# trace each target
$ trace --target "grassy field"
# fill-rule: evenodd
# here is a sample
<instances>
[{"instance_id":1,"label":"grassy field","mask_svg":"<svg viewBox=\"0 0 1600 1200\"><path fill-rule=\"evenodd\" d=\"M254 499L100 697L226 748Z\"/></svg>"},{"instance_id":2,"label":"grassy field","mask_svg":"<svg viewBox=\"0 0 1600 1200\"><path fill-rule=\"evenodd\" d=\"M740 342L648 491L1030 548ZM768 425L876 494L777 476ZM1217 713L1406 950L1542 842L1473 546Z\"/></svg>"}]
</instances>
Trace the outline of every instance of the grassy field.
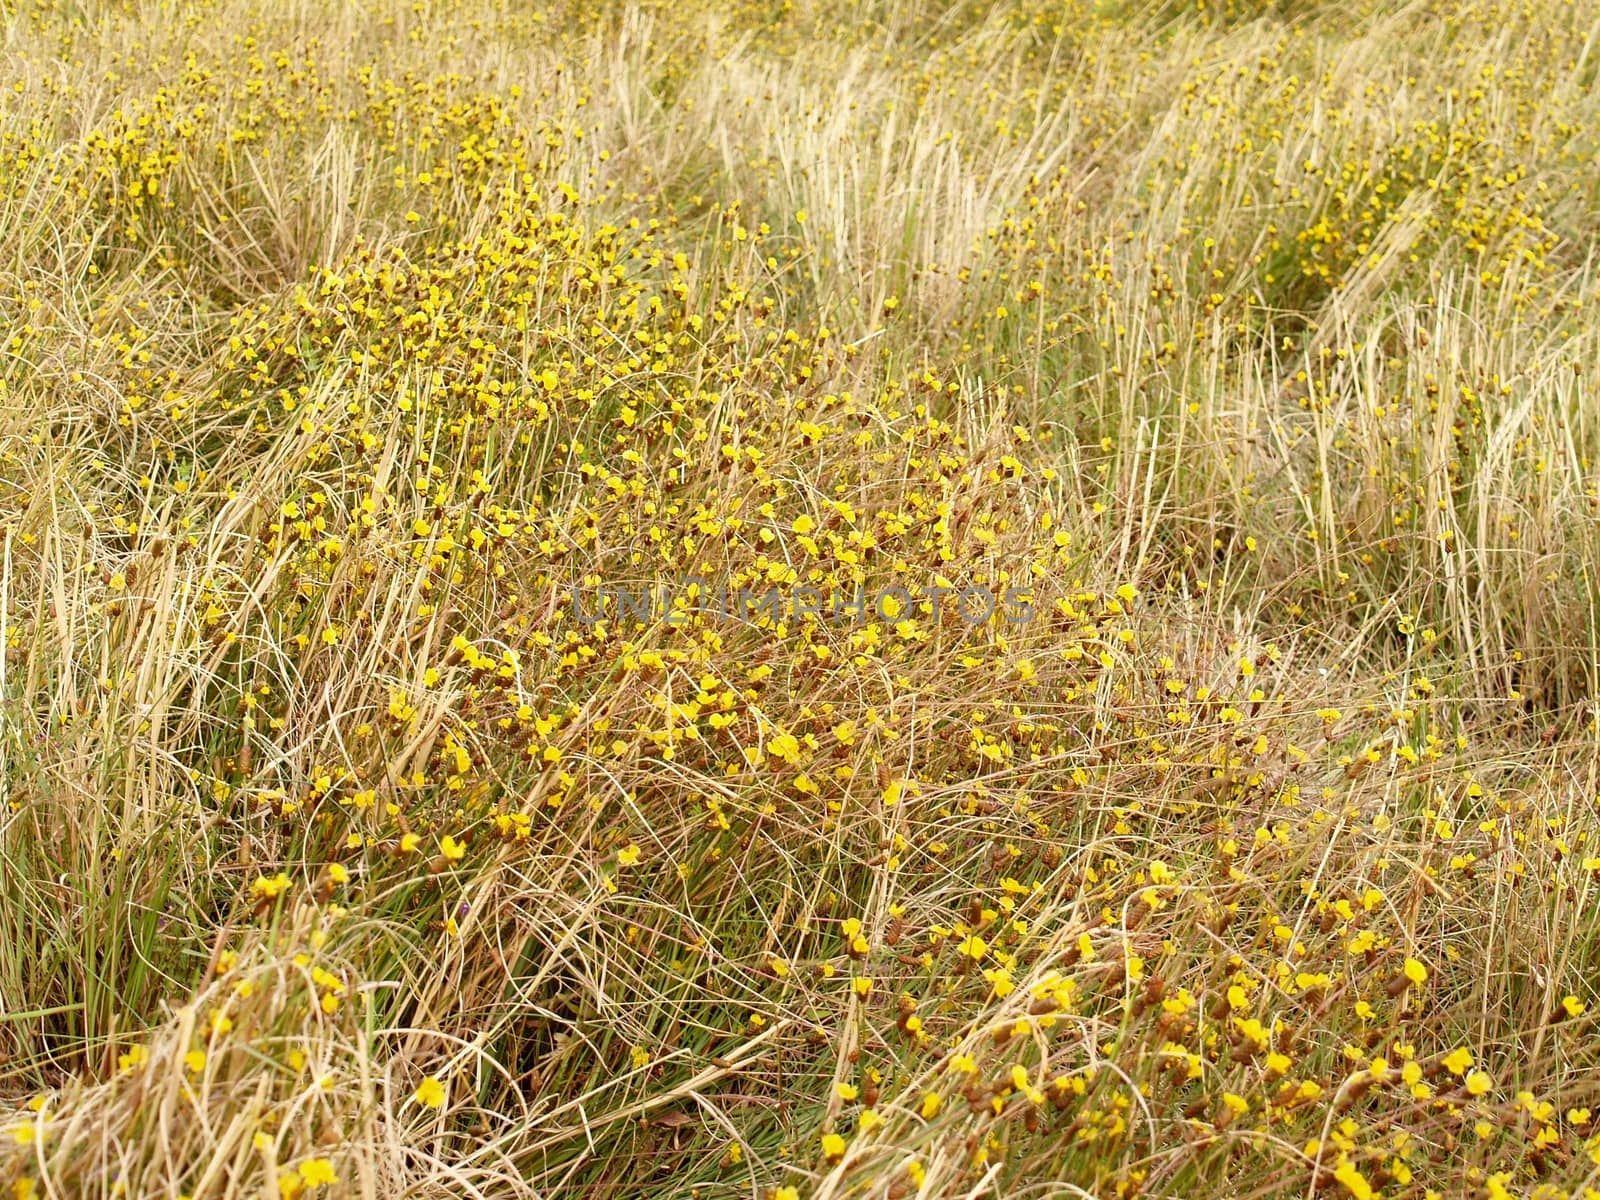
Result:
<instances>
[{"instance_id":1,"label":"grassy field","mask_svg":"<svg viewBox=\"0 0 1600 1200\"><path fill-rule=\"evenodd\" d=\"M1600 7L1593 1L935 0L0 0L0 1194L6 1197L383 1198L1305 1197L1600 1198L1600 90Z\"/></svg>"}]
</instances>

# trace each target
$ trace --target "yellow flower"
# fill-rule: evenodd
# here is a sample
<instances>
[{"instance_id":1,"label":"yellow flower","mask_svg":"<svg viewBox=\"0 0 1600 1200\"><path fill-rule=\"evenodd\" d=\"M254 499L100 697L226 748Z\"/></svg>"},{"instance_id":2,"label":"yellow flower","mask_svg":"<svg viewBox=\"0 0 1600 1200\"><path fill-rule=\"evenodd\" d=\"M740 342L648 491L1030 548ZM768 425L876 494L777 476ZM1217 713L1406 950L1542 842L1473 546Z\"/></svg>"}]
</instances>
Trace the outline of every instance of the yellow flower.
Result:
<instances>
[{"instance_id":1,"label":"yellow flower","mask_svg":"<svg viewBox=\"0 0 1600 1200\"><path fill-rule=\"evenodd\" d=\"M305 1186L333 1185L339 1182L338 1176L329 1160L325 1158L317 1158L308 1160L300 1165L298 1172L301 1180Z\"/></svg>"},{"instance_id":2,"label":"yellow flower","mask_svg":"<svg viewBox=\"0 0 1600 1200\"><path fill-rule=\"evenodd\" d=\"M260 899L274 899L292 886L292 881L286 873L280 872L272 877L260 876L251 884L251 893Z\"/></svg>"},{"instance_id":3,"label":"yellow flower","mask_svg":"<svg viewBox=\"0 0 1600 1200\"><path fill-rule=\"evenodd\" d=\"M823 1134L821 1141L821 1146L824 1156L831 1162L836 1162L842 1157L846 1149L846 1143L843 1137L836 1133Z\"/></svg>"},{"instance_id":4,"label":"yellow flower","mask_svg":"<svg viewBox=\"0 0 1600 1200\"><path fill-rule=\"evenodd\" d=\"M1375 1194L1371 1186L1361 1173L1354 1166L1347 1162L1343 1162L1336 1169L1334 1173L1335 1180L1340 1183L1354 1200L1372 1200Z\"/></svg>"},{"instance_id":5,"label":"yellow flower","mask_svg":"<svg viewBox=\"0 0 1600 1200\"><path fill-rule=\"evenodd\" d=\"M441 852L448 862L455 863L460 862L464 856L466 849L465 843L450 835L446 835L441 838L440 845Z\"/></svg>"},{"instance_id":6,"label":"yellow flower","mask_svg":"<svg viewBox=\"0 0 1600 1200\"><path fill-rule=\"evenodd\" d=\"M198 1050L193 1050L184 1055L184 1062L187 1069L193 1073L200 1073L206 1065L206 1055L204 1051Z\"/></svg>"},{"instance_id":7,"label":"yellow flower","mask_svg":"<svg viewBox=\"0 0 1600 1200\"><path fill-rule=\"evenodd\" d=\"M1405 961L1403 967L1404 976L1411 984L1419 986L1425 982L1428 976L1427 968L1418 960L1408 957Z\"/></svg>"},{"instance_id":8,"label":"yellow flower","mask_svg":"<svg viewBox=\"0 0 1600 1200\"><path fill-rule=\"evenodd\" d=\"M432 1076L426 1076L416 1090L414 1097L417 1102L427 1107L436 1109L442 1106L446 1098L446 1088L440 1080Z\"/></svg>"},{"instance_id":9,"label":"yellow flower","mask_svg":"<svg viewBox=\"0 0 1600 1200\"><path fill-rule=\"evenodd\" d=\"M641 849L635 844L630 844L618 850L617 859L618 867L630 867L637 864L641 857Z\"/></svg>"},{"instance_id":10,"label":"yellow flower","mask_svg":"<svg viewBox=\"0 0 1600 1200\"><path fill-rule=\"evenodd\" d=\"M971 934L958 947L959 953L975 961L982 959L989 949L988 944L979 935Z\"/></svg>"},{"instance_id":11,"label":"yellow flower","mask_svg":"<svg viewBox=\"0 0 1600 1200\"><path fill-rule=\"evenodd\" d=\"M1453 1075L1461 1076L1472 1066L1473 1057L1470 1051L1463 1047L1452 1052L1442 1060L1444 1067Z\"/></svg>"}]
</instances>

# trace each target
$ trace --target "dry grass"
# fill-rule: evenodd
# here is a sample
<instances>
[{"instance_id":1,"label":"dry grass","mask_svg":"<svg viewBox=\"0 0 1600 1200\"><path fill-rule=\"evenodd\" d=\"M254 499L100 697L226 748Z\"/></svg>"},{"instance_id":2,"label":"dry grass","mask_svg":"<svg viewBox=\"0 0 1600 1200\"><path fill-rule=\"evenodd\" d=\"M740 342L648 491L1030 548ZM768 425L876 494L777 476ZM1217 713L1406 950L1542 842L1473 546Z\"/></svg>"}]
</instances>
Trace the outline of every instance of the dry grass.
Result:
<instances>
[{"instance_id":1,"label":"dry grass","mask_svg":"<svg viewBox=\"0 0 1600 1200\"><path fill-rule=\"evenodd\" d=\"M0 1062L0 1178L16 1197L367 1197L1600 1196L1597 615L1600 328L1593 320L1600 15L1589 1L1420 0L1403 6L819 3L215 3L12 4L0 55ZM912 610L731 620L700 608L691 579L717 589L909 596ZM652 584L681 607L587 619L599 588ZM1014 599L975 622L940 587Z\"/></svg>"}]
</instances>

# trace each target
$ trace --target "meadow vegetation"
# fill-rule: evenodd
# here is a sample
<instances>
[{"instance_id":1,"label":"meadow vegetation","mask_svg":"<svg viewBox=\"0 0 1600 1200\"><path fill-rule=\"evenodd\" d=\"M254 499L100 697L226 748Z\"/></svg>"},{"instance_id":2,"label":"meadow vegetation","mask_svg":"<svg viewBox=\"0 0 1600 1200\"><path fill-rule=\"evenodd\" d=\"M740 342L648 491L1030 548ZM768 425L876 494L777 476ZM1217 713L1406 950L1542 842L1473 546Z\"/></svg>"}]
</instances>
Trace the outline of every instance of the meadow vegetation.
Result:
<instances>
[{"instance_id":1,"label":"meadow vegetation","mask_svg":"<svg viewBox=\"0 0 1600 1200\"><path fill-rule=\"evenodd\" d=\"M1014 1197L1600 1198L1600 466L1600 92L1600 9L1593 0L628 0L0 0L0 1194L10 1197L663 1197L669 1200ZM688 582L909 598L861 613L708 613ZM655 584L674 609L577 620L572 589ZM973 621L933 596L944 587L1025 595L1034 619Z\"/></svg>"}]
</instances>

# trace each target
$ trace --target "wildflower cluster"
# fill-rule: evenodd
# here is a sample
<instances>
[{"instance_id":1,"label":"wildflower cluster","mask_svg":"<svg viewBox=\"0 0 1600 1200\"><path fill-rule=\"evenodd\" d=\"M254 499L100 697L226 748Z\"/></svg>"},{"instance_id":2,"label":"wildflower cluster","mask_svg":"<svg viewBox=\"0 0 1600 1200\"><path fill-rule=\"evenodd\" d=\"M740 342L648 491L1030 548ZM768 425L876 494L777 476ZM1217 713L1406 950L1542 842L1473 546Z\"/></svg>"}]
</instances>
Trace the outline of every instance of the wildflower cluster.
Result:
<instances>
[{"instance_id":1,"label":"wildflower cluster","mask_svg":"<svg viewBox=\"0 0 1600 1200\"><path fill-rule=\"evenodd\" d=\"M1043 3L862 6L365 0L325 13L240 0L78 7L27 0L12 13L0 117L0 906L10 952L0 956L0 1191L26 1196L592 1196L949 1197L1058 1188L1102 1196L1600 1197L1594 926L1600 894L1595 483L1594 128L1593 0L1432 0L1409 6Z\"/></svg>"}]
</instances>

